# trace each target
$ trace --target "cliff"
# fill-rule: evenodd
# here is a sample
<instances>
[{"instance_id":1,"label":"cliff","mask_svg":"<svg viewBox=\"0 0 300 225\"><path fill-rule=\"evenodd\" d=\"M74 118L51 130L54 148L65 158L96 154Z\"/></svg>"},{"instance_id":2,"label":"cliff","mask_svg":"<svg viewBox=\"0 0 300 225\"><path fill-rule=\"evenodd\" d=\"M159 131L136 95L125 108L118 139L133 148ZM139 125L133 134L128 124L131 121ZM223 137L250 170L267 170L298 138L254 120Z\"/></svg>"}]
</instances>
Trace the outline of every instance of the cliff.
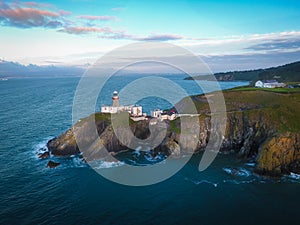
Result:
<instances>
[{"instance_id":1,"label":"cliff","mask_svg":"<svg viewBox=\"0 0 300 225\"><path fill-rule=\"evenodd\" d=\"M296 172L300 161L300 118L298 115L300 108L300 93L288 94L284 94L262 91L258 90L254 91L241 91L235 89L224 92L227 110L226 130L220 151L227 152L235 152L242 158L256 158L256 172L265 175L280 175L291 171ZM75 140L79 140L86 147L83 153L86 160L90 160L107 157L106 148L112 155L120 151L127 150L127 146L133 141L129 131L120 126L113 129L110 116L109 114L96 113L80 121L67 131L58 137L49 141L47 145L52 154L62 156L75 154L79 154L79 149ZM152 151L152 154L162 153L174 157L178 157L184 153L194 153L190 150L196 148L197 152L203 150L208 143L211 130L211 120L209 106L205 96L201 95L191 97L200 115L197 123L191 118L185 121L185 131L180 131L180 118L167 122L167 132L161 144ZM136 138L145 139L150 136L150 120L145 120L136 122L130 121L130 128ZM188 107L185 98L178 103L176 107ZM188 134L193 132L199 128L199 136L195 142L194 136ZM93 133L91 129L94 120L97 130L97 134ZM124 115L125 119L129 120L128 115ZM194 142L198 146L191 146Z\"/></svg>"}]
</instances>

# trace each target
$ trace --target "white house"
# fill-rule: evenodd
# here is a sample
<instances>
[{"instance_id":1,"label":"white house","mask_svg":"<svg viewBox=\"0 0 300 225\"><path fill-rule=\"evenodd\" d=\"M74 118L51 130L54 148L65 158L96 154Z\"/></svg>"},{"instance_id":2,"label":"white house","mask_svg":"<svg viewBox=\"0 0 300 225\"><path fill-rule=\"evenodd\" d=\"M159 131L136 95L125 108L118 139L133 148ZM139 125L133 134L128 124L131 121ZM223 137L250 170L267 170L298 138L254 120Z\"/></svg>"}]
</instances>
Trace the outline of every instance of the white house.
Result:
<instances>
[{"instance_id":1,"label":"white house","mask_svg":"<svg viewBox=\"0 0 300 225\"><path fill-rule=\"evenodd\" d=\"M151 117L156 118L161 121L166 120L175 120L177 116L175 115L177 114L173 111L167 112L169 113L164 113L163 110L157 109L152 111L151 112Z\"/></svg>"},{"instance_id":2,"label":"white house","mask_svg":"<svg viewBox=\"0 0 300 225\"><path fill-rule=\"evenodd\" d=\"M268 80L262 81L260 80L255 83L255 87L262 88L272 88L283 87L286 85L283 83L279 83L278 81L274 80Z\"/></svg>"},{"instance_id":3,"label":"white house","mask_svg":"<svg viewBox=\"0 0 300 225\"><path fill-rule=\"evenodd\" d=\"M174 113L168 115L168 120L170 120L171 121L176 119L176 114Z\"/></svg>"},{"instance_id":4,"label":"white house","mask_svg":"<svg viewBox=\"0 0 300 225\"><path fill-rule=\"evenodd\" d=\"M255 83L255 87L262 88L263 88L264 83L260 80L259 80Z\"/></svg>"},{"instance_id":5,"label":"white house","mask_svg":"<svg viewBox=\"0 0 300 225\"><path fill-rule=\"evenodd\" d=\"M138 106L134 105L136 106L132 106L131 111L132 112L130 112L132 116L138 117L139 116L143 116L142 107L143 106Z\"/></svg>"},{"instance_id":6,"label":"white house","mask_svg":"<svg viewBox=\"0 0 300 225\"><path fill-rule=\"evenodd\" d=\"M150 115L151 113L151 117L158 118L163 112L163 111L159 109L154 109L156 110L151 111Z\"/></svg>"}]
</instances>

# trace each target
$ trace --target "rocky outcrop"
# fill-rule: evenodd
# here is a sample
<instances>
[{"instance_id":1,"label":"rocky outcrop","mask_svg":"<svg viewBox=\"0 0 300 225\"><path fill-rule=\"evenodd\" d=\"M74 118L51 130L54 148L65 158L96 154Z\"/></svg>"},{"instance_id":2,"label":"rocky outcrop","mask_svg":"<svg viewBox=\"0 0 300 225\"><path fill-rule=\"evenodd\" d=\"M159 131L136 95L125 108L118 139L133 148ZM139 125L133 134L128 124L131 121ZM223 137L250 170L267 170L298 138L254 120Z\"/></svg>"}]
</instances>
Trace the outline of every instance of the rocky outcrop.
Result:
<instances>
[{"instance_id":1,"label":"rocky outcrop","mask_svg":"<svg viewBox=\"0 0 300 225\"><path fill-rule=\"evenodd\" d=\"M71 128L58 137L48 141L47 146L49 150L53 155L60 156L66 156L78 154L83 153L86 160L91 160L96 159L103 158L107 156L107 151L113 153L121 151L126 150L129 145L131 141L132 132L136 138L144 139L147 138L150 134L148 121L144 121L132 122L130 126L131 130L130 131L121 127L113 128L112 124L108 121L99 119L94 120L93 118L102 114L97 112L95 115L92 115L80 121ZM79 149L78 143L79 143L80 147ZM80 153L80 148L82 151ZM117 137L116 132L118 135Z\"/></svg>"},{"instance_id":2,"label":"rocky outcrop","mask_svg":"<svg viewBox=\"0 0 300 225\"><path fill-rule=\"evenodd\" d=\"M60 165L60 163L52 161L50 161L47 163L47 167L51 168L55 168Z\"/></svg>"},{"instance_id":3,"label":"rocky outcrop","mask_svg":"<svg viewBox=\"0 0 300 225\"><path fill-rule=\"evenodd\" d=\"M50 156L50 152L48 151L41 153L38 154L38 158L43 159L49 158Z\"/></svg>"}]
</instances>

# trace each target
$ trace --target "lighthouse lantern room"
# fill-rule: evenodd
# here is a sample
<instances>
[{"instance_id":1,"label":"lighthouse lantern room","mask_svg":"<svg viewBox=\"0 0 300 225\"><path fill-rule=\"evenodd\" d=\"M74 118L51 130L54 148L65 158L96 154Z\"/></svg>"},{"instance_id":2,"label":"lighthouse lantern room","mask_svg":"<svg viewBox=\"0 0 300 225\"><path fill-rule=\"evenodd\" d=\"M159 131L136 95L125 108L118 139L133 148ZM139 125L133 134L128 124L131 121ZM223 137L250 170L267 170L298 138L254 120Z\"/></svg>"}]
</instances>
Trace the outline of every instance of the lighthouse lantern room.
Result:
<instances>
[{"instance_id":1,"label":"lighthouse lantern room","mask_svg":"<svg viewBox=\"0 0 300 225\"><path fill-rule=\"evenodd\" d=\"M119 102L119 98L118 93L119 92L115 91L114 90L112 99L113 105L113 107L119 107L120 106Z\"/></svg>"}]
</instances>

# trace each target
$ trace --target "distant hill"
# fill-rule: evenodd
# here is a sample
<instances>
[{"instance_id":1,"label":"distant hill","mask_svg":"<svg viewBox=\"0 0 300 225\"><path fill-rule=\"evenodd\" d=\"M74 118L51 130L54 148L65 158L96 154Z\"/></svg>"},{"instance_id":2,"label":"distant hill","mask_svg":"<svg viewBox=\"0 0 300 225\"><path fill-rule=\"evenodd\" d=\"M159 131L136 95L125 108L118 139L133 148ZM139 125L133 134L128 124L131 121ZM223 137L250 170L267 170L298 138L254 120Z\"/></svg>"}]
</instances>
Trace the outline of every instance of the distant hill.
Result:
<instances>
[{"instance_id":1,"label":"distant hill","mask_svg":"<svg viewBox=\"0 0 300 225\"><path fill-rule=\"evenodd\" d=\"M264 69L251 70L243 71L236 71L221 73L216 73L215 76L217 80L222 81L233 81L237 80L242 81L254 81L259 80L276 79L281 82L287 82L300 81L300 61L292 63L281 66ZM187 80L195 79L196 80L211 80L211 76L207 75L203 75L205 76L196 76L192 78L190 77L184 78Z\"/></svg>"},{"instance_id":2,"label":"distant hill","mask_svg":"<svg viewBox=\"0 0 300 225\"><path fill-rule=\"evenodd\" d=\"M5 60L0 60L0 78L7 77L33 77L66 76L80 76L84 72L84 68L80 67L72 66L52 66L54 65L46 66L39 66L31 64L27 66L15 62L3 61Z\"/></svg>"}]
</instances>

